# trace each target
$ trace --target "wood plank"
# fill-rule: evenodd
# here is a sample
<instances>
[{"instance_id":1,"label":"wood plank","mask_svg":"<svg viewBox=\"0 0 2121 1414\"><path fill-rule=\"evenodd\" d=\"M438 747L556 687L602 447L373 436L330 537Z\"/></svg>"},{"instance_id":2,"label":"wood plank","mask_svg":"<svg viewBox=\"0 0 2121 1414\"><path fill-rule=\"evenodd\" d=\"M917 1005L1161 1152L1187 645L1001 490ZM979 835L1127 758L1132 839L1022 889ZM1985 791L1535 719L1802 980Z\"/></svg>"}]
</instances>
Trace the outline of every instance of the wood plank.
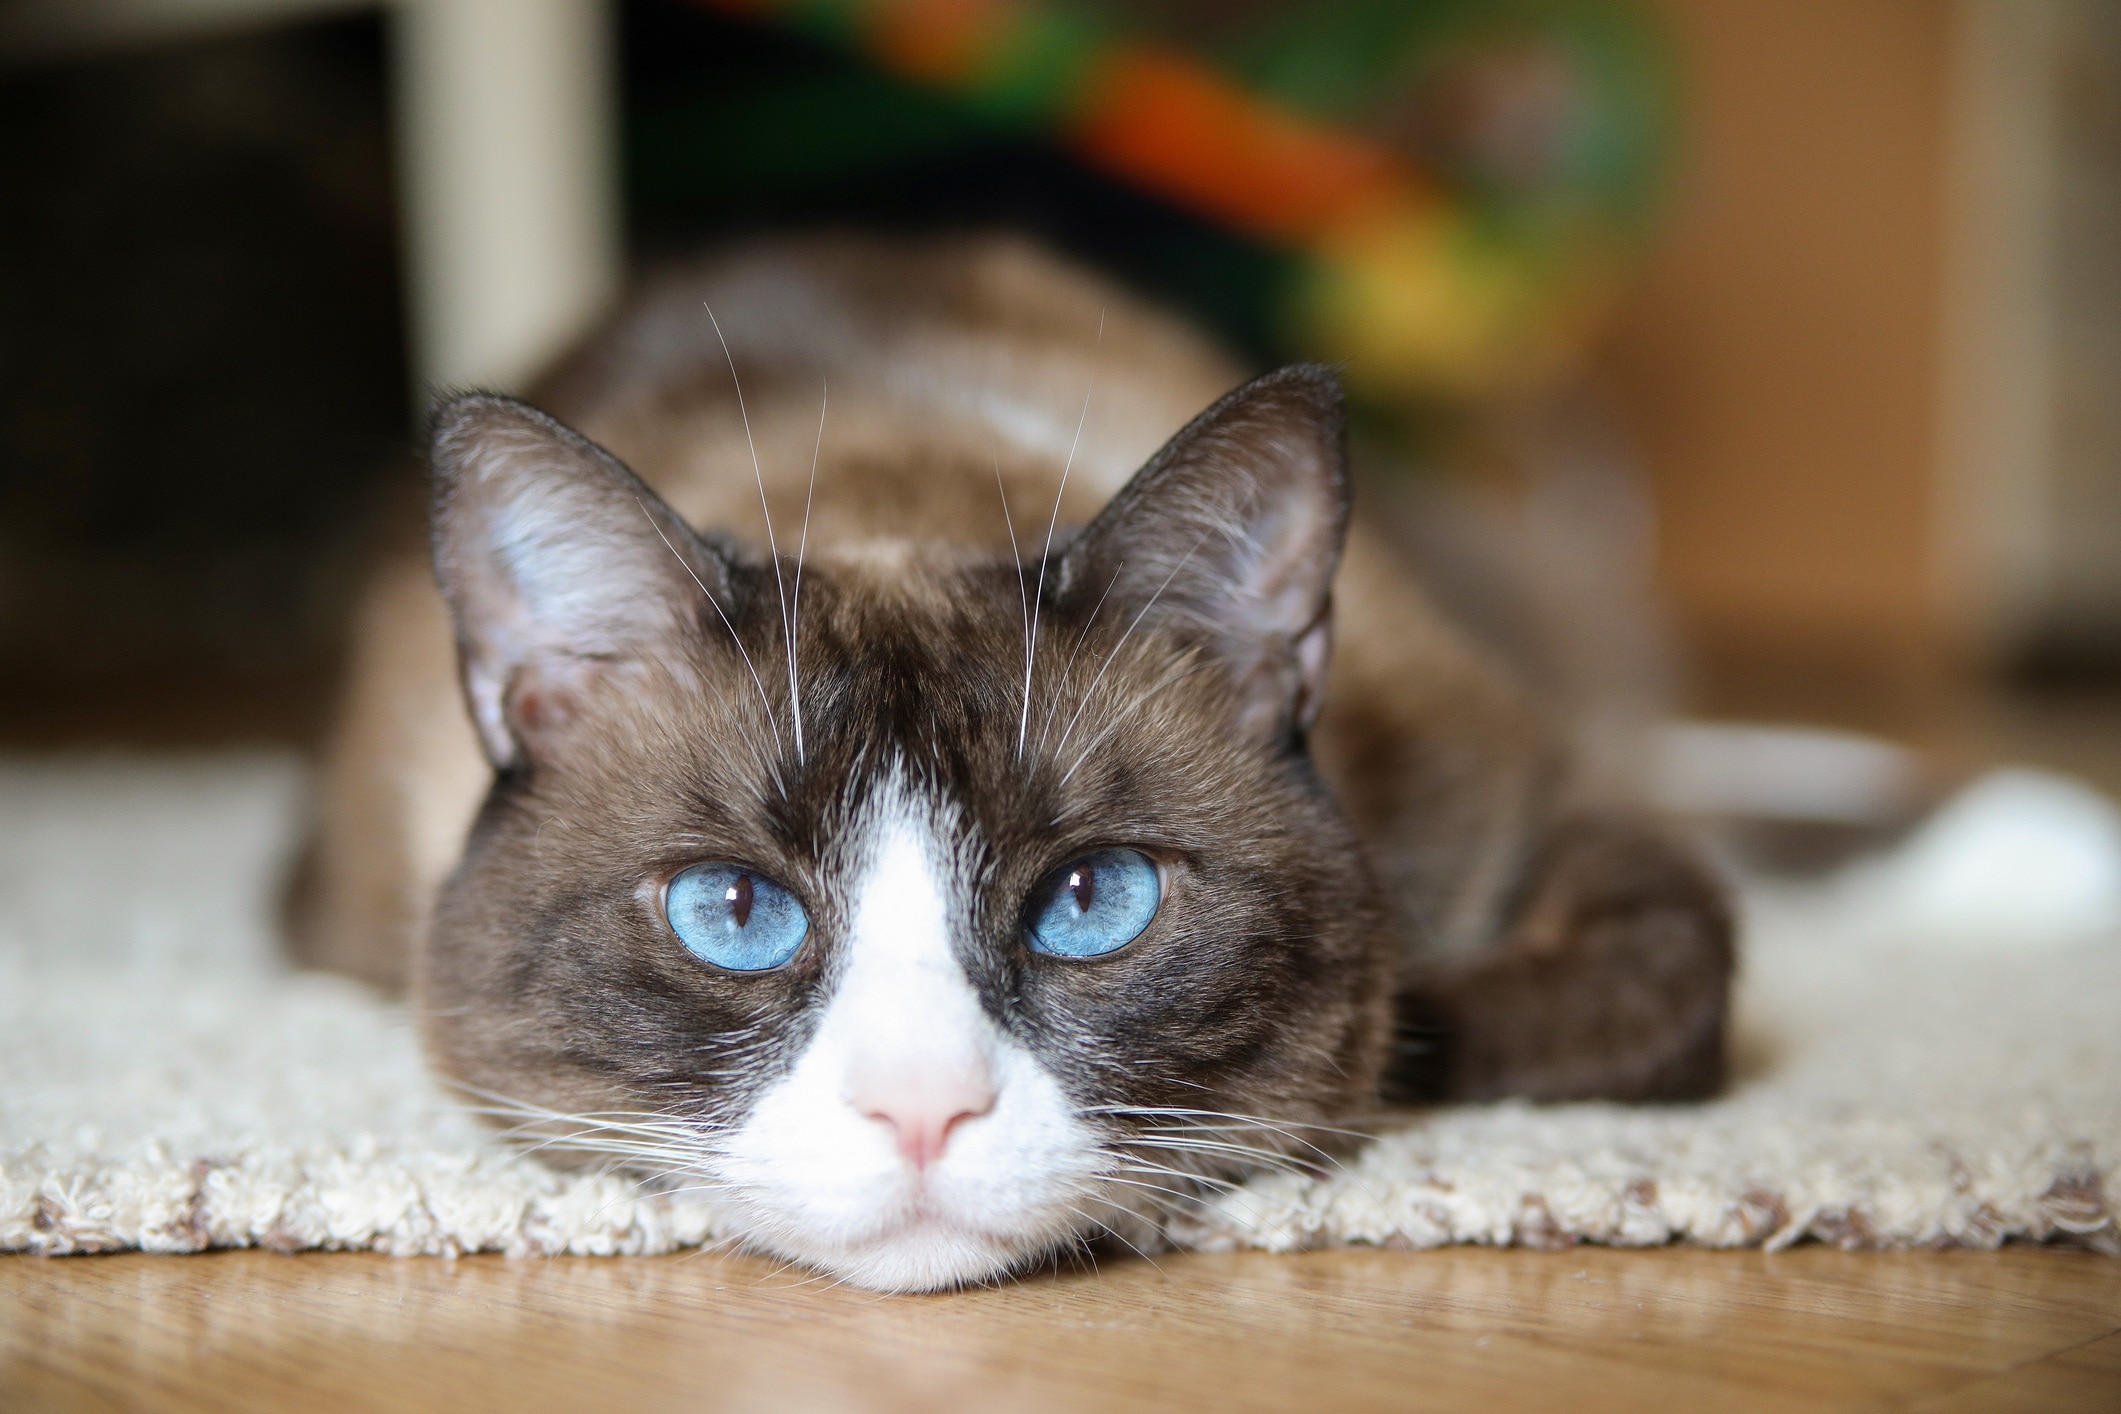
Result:
<instances>
[{"instance_id":1,"label":"wood plank","mask_svg":"<svg viewBox=\"0 0 2121 1414\"><path fill-rule=\"evenodd\" d=\"M2059 1414L2111 1414L2121 1406L2121 1333L2031 1361L2008 1372L1913 1406L1921 1414Z\"/></svg>"},{"instance_id":2,"label":"wood plank","mask_svg":"<svg viewBox=\"0 0 2121 1414\"><path fill-rule=\"evenodd\" d=\"M2062 1408L2121 1406L2121 1358L2110 1344L2121 1330L2121 1262L2064 1252L1848 1254L1816 1247L1780 1254L1582 1249L1558 1253L1478 1250L1166 1256L951 1295L891 1298L834 1286L751 1258L401 1260L340 1254L0 1259L0 1406L159 1410L664 1407L695 1409L1160 1409L1197 1404L1227 1409L1630 1409L1731 1404L1763 1410L1840 1410L1989 1390L2006 1408L2022 1387Z\"/></svg>"}]
</instances>

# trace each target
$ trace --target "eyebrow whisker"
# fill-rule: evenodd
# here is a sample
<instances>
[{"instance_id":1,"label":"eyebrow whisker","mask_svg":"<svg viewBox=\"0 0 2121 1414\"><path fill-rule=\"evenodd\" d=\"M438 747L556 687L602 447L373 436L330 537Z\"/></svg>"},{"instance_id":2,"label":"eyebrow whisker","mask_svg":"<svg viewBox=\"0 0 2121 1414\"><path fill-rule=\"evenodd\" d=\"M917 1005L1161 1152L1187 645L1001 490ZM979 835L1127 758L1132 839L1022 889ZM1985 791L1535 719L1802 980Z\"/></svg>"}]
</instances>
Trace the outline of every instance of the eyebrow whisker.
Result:
<instances>
[{"instance_id":1,"label":"eyebrow whisker","mask_svg":"<svg viewBox=\"0 0 2121 1414\"><path fill-rule=\"evenodd\" d=\"M1023 758L1028 730L1028 715L1032 674L1044 585L1051 558L1051 548L1066 487L1079 446L1096 381L1096 369L1093 363L1077 425L1057 488L1041 558L1037 594L1034 599L1031 633L1031 651L1027 655L1025 679L1017 752L1019 762ZM1106 312L1101 309L1098 330L1098 343L1101 348Z\"/></svg>"},{"instance_id":2,"label":"eyebrow whisker","mask_svg":"<svg viewBox=\"0 0 2121 1414\"><path fill-rule=\"evenodd\" d=\"M789 637L789 663L794 735L798 766L804 765L805 755L802 712L797 655L799 636L801 594L808 536L829 398L829 382L821 379L821 400L819 422L808 483L794 582L794 604Z\"/></svg>"},{"instance_id":3,"label":"eyebrow whisker","mask_svg":"<svg viewBox=\"0 0 2121 1414\"><path fill-rule=\"evenodd\" d=\"M761 679L747 649L727 613L690 563L675 547L645 503L636 498L643 515L671 555L678 562L714 609L738 650L754 683L771 732L778 740L778 719L772 708ZM788 792L777 768L772 771L777 787L784 800Z\"/></svg>"},{"instance_id":4,"label":"eyebrow whisker","mask_svg":"<svg viewBox=\"0 0 2121 1414\"><path fill-rule=\"evenodd\" d=\"M731 348L710 305L703 301L703 306L708 314L727 361L754 471L776 583L777 601L782 617L791 693L793 698L796 688L793 624L761 466L748 416L748 410ZM793 735L801 764L800 707L798 702L795 706ZM821 411L820 444L823 424Z\"/></svg>"}]
</instances>

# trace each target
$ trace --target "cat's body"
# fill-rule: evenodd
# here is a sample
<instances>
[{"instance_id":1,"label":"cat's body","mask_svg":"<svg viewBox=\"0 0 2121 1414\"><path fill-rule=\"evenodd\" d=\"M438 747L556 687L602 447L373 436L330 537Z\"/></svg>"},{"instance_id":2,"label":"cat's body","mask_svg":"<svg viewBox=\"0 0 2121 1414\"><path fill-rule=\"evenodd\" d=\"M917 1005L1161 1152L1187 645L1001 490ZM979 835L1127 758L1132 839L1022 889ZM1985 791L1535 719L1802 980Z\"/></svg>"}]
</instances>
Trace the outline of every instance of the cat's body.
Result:
<instances>
[{"instance_id":1,"label":"cat's body","mask_svg":"<svg viewBox=\"0 0 2121 1414\"><path fill-rule=\"evenodd\" d=\"M309 956L393 984L410 949L437 1069L486 1093L564 1115L631 1113L634 1126L575 1124L578 1145L721 1185L753 1242L871 1284L915 1288L987 1276L1105 1228L1148 1240L1164 1204L1293 1149L1375 1103L1399 1022L1416 1044L1398 1074L1442 1094L1664 1098L1705 1092L1718 1079L1729 935L1716 886L1656 834L1577 798L1550 726L1437 614L1359 521L1347 532L1337 390L1321 371L1288 370L1221 401L1240 372L1180 326L1019 245L816 242L749 251L653 287L532 395L587 442L503 399L460 400L438 424L436 553L457 626L468 719L443 606L413 555L386 567L367 603L309 891ZM731 971L680 934L675 888L715 861L743 930L754 895L798 900L800 951L769 969ZM1033 915L1094 925L1092 889L1146 888L1155 913L1133 941L1092 956L1052 946Z\"/></svg>"}]
</instances>

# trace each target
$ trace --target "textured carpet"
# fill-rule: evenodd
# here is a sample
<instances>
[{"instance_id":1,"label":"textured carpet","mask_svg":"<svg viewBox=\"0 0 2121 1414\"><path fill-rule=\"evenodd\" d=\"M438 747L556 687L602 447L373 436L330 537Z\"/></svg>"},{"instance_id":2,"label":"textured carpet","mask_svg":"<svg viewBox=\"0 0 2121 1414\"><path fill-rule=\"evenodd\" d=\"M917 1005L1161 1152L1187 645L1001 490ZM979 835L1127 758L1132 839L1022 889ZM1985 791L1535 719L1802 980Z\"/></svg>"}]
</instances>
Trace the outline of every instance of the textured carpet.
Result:
<instances>
[{"instance_id":1,"label":"textured carpet","mask_svg":"<svg viewBox=\"0 0 2121 1414\"><path fill-rule=\"evenodd\" d=\"M2068 796L2043 818L2034 781L2031 817L1992 807L1835 886L1753 896L1737 1030L1738 1082L1715 1104L1663 1109L1497 1106L1408 1115L1331 1178L1269 1178L1172 1223L1176 1245L1286 1249L1357 1241L1415 1248L1454 1242L1783 1245L1810 1237L1869 1248L2058 1239L2121 1252L2121 901L2121 829L2098 803ZM617 1177L562 1176L493 1143L426 1081L405 1014L345 982L285 972L273 961L269 900L301 810L301 770L282 757L237 756L186 760L0 761L0 1252L192 1251L242 1245L435 1253L659 1252L713 1238L716 1218L704 1201L653 1194ZM1982 860L2021 859L1972 890L1968 847Z\"/></svg>"}]
</instances>

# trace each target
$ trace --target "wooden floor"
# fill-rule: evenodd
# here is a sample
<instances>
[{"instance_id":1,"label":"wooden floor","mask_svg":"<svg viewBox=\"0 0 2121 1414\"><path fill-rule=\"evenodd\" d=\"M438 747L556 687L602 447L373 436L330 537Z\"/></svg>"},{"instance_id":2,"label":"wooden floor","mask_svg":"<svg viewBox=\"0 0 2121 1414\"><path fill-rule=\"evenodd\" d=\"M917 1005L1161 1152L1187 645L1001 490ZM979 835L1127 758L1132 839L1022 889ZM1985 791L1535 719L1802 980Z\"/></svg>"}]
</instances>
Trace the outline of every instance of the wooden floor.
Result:
<instances>
[{"instance_id":1,"label":"wooden floor","mask_svg":"<svg viewBox=\"0 0 2121 1414\"><path fill-rule=\"evenodd\" d=\"M14 1410L549 1409L821 1410L1724 1410L2121 1411L2121 1260L2063 1251L1858 1254L1806 1247L1785 1253L1454 1250L1166 1257L946 1296L884 1297L820 1283L744 1258L402 1260L346 1254L0 1258L0 1408Z\"/></svg>"}]
</instances>

